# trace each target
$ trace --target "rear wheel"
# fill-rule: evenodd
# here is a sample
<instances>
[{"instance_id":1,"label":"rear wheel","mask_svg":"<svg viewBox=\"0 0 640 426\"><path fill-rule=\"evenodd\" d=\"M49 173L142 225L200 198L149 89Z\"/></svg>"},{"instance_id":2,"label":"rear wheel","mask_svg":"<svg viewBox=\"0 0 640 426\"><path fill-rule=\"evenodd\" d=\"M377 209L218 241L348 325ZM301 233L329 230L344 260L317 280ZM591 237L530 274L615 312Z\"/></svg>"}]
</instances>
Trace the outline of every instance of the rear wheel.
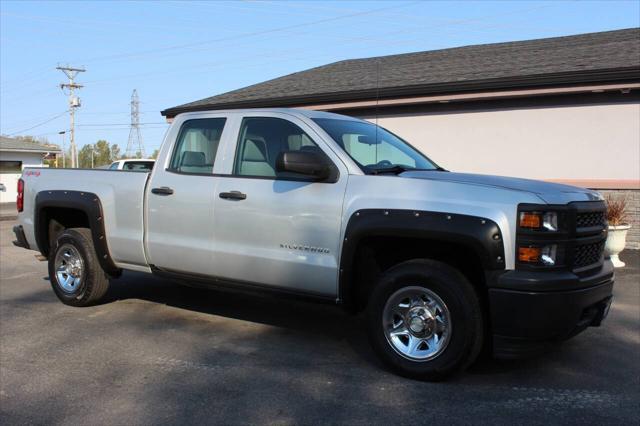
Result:
<instances>
[{"instance_id":1,"label":"rear wheel","mask_svg":"<svg viewBox=\"0 0 640 426\"><path fill-rule=\"evenodd\" d=\"M483 319L479 300L473 287L459 271L443 263L430 260L413 260L394 266L382 276L376 286L367 306L367 324L369 336L374 349L386 365L401 375L422 380L440 380L449 375L465 368L475 360L482 346L483 334Z\"/></svg>"},{"instance_id":2,"label":"rear wheel","mask_svg":"<svg viewBox=\"0 0 640 426\"><path fill-rule=\"evenodd\" d=\"M97 303L107 292L109 285L108 277L100 265L96 255L90 230L86 228L71 228L60 233L53 245L49 258L48 266L51 285L56 295L63 303L73 306L87 306Z\"/></svg>"}]
</instances>

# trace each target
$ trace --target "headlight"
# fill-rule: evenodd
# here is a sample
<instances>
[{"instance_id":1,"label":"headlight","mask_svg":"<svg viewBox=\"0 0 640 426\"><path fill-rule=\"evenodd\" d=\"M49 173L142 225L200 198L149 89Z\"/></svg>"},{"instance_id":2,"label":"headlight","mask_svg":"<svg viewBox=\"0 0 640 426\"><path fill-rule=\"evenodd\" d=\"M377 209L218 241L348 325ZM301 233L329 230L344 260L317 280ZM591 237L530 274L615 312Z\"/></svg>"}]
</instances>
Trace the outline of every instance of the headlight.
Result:
<instances>
[{"instance_id":1,"label":"headlight","mask_svg":"<svg viewBox=\"0 0 640 426\"><path fill-rule=\"evenodd\" d=\"M533 265L554 266L557 260L557 245L553 244L552 245L538 246L524 246L518 248L518 260L519 262Z\"/></svg>"},{"instance_id":2,"label":"headlight","mask_svg":"<svg viewBox=\"0 0 640 426\"><path fill-rule=\"evenodd\" d=\"M533 230L545 230L554 232L558 230L558 216L556 212L539 212L534 211L530 212L521 212L519 218L519 225L521 228Z\"/></svg>"}]
</instances>

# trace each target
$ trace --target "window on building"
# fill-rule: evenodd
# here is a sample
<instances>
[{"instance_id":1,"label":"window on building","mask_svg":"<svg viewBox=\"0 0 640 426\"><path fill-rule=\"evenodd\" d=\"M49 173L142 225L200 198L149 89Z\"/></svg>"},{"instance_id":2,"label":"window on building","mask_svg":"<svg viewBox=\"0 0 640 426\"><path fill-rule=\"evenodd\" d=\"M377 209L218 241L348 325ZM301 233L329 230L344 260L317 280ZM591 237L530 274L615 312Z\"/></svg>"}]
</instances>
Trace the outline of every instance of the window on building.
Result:
<instances>
[{"instance_id":1,"label":"window on building","mask_svg":"<svg viewBox=\"0 0 640 426\"><path fill-rule=\"evenodd\" d=\"M0 173L3 174L18 174L22 173L22 162L20 161L7 161L1 160L0 163Z\"/></svg>"}]
</instances>

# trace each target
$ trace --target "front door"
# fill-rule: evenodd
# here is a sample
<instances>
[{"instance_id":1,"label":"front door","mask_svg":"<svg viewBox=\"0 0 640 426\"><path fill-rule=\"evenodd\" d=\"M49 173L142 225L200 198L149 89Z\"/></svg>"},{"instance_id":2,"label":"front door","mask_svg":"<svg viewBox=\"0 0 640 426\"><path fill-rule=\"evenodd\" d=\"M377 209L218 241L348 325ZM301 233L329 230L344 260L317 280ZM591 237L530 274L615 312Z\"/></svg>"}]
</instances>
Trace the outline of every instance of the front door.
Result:
<instances>
[{"instance_id":1,"label":"front door","mask_svg":"<svg viewBox=\"0 0 640 426\"><path fill-rule=\"evenodd\" d=\"M244 116L240 125L232 173L220 179L214 201L214 263L217 276L249 283L263 284L279 288L333 297L337 294L337 285L342 207L348 175L345 167L304 122L274 113ZM334 182L314 182L303 176L281 173L276 170L276 160L280 151L313 150L325 153L339 172Z\"/></svg>"},{"instance_id":2,"label":"front door","mask_svg":"<svg viewBox=\"0 0 640 426\"><path fill-rule=\"evenodd\" d=\"M159 268L172 271L206 275L215 275L212 265L212 255L214 212L214 199L219 178L214 176L218 147L224 135L226 117L215 117L209 118L185 120L178 128L177 135L168 135L167 140L177 140L173 146L165 148L148 185L147 202L147 217L146 244L149 264Z\"/></svg>"}]
</instances>

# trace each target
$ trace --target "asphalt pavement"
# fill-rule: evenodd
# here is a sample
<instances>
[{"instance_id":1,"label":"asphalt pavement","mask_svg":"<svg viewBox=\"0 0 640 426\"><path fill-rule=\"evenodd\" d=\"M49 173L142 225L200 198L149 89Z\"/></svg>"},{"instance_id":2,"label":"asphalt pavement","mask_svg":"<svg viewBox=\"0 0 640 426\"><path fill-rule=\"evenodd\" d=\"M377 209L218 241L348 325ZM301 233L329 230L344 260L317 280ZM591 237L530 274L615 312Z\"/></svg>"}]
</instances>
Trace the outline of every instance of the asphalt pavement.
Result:
<instances>
[{"instance_id":1,"label":"asphalt pavement","mask_svg":"<svg viewBox=\"0 0 640 426\"><path fill-rule=\"evenodd\" d=\"M9 220L15 220L17 217L16 202L9 202L7 203L0 203L0 221Z\"/></svg>"},{"instance_id":2,"label":"asphalt pavement","mask_svg":"<svg viewBox=\"0 0 640 426\"><path fill-rule=\"evenodd\" d=\"M46 263L35 260L34 252L12 247L11 221L0 222L0 424L204 424L467 424L472 423L517 424L583 423L590 424L640 424L640 252L627 250L621 257L629 265L617 273L614 305L602 328L591 328L544 355L531 360L500 362L488 359L480 361L467 372L443 383L425 383L395 376L383 369L367 344L359 318L348 315L335 306L190 288L139 273L125 273L121 279L113 281L106 303L91 308L74 308L61 304L53 294L47 276Z\"/></svg>"}]
</instances>

